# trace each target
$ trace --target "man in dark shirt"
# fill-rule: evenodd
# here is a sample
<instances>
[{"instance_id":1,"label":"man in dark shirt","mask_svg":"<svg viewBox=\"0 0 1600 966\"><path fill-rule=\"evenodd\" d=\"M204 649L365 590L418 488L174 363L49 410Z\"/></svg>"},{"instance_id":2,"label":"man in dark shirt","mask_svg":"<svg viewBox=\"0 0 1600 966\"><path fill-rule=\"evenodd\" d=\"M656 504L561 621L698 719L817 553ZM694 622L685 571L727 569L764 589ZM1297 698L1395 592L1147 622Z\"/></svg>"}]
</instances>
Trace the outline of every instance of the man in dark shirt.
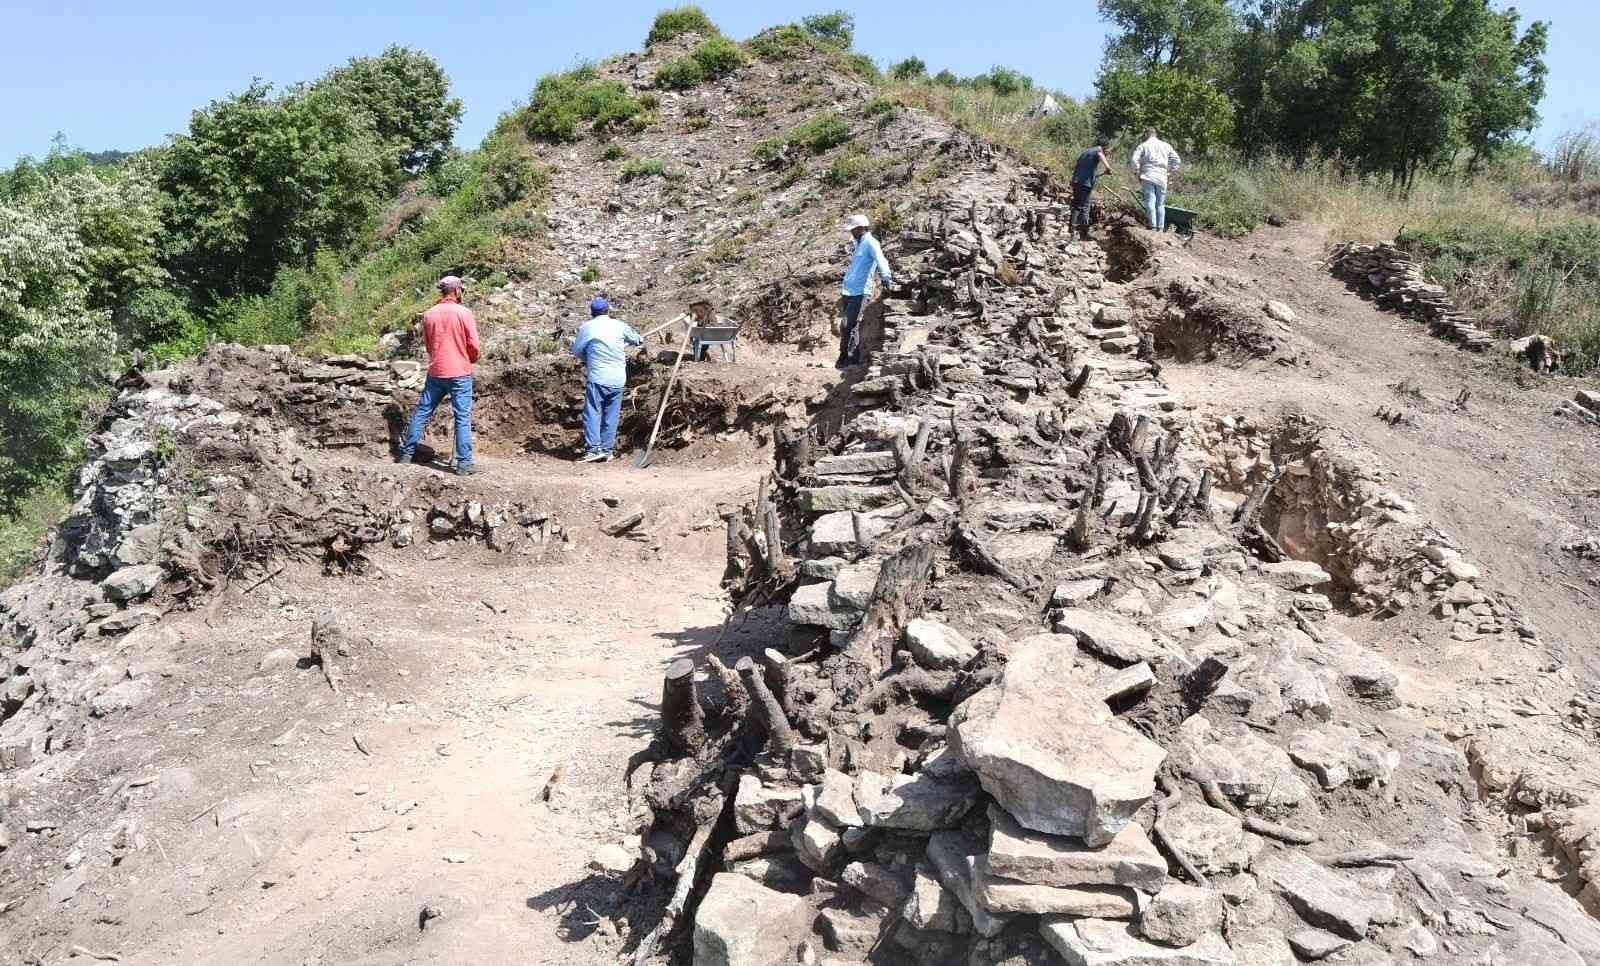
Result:
<instances>
[{"instance_id":1,"label":"man in dark shirt","mask_svg":"<svg viewBox=\"0 0 1600 966\"><path fill-rule=\"evenodd\" d=\"M1082 153L1075 163L1071 183L1071 223L1078 231L1079 237L1085 240L1090 239L1090 198L1097 178L1102 174L1110 174L1113 169L1105 153L1105 144L1101 142Z\"/></svg>"}]
</instances>

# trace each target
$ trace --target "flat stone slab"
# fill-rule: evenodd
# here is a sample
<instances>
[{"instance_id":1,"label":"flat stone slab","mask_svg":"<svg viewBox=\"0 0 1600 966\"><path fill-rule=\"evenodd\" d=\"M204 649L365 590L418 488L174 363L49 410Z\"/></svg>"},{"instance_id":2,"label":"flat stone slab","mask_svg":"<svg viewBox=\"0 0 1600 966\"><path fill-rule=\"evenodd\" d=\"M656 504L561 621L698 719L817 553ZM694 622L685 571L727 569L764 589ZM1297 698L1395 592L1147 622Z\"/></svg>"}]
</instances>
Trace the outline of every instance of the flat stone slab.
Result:
<instances>
[{"instance_id":1,"label":"flat stone slab","mask_svg":"<svg viewBox=\"0 0 1600 966\"><path fill-rule=\"evenodd\" d=\"M961 633L941 622L917 617L907 622L902 634L903 642L919 666L932 670L962 667L977 654L977 650Z\"/></svg>"},{"instance_id":2,"label":"flat stone slab","mask_svg":"<svg viewBox=\"0 0 1600 966\"><path fill-rule=\"evenodd\" d=\"M1246 869L1264 844L1260 837L1244 829L1241 819L1189 797L1185 797L1169 810L1163 820L1163 830L1174 847L1183 852L1204 874L1230 874Z\"/></svg>"},{"instance_id":3,"label":"flat stone slab","mask_svg":"<svg viewBox=\"0 0 1600 966\"><path fill-rule=\"evenodd\" d=\"M1078 919L1062 916L1047 916L1041 921L1040 932L1045 941L1061 956L1068 966L1237 966L1236 957L1221 936L1213 933L1186 947L1177 948L1158 945L1140 938L1128 923L1098 919Z\"/></svg>"},{"instance_id":4,"label":"flat stone slab","mask_svg":"<svg viewBox=\"0 0 1600 966\"><path fill-rule=\"evenodd\" d=\"M974 888L977 901L992 913L1003 915L1026 914L1055 914L1112 919L1133 919L1141 908L1139 895L1134 889L1118 886L1095 885L1062 887L1031 884L995 876L987 870L987 863L980 858L977 866Z\"/></svg>"},{"instance_id":5,"label":"flat stone slab","mask_svg":"<svg viewBox=\"0 0 1600 966\"><path fill-rule=\"evenodd\" d=\"M1332 575L1313 562L1289 560L1276 563L1268 563L1261 565L1261 572L1266 581L1287 590L1302 590L1332 581Z\"/></svg>"},{"instance_id":6,"label":"flat stone slab","mask_svg":"<svg viewBox=\"0 0 1600 966\"><path fill-rule=\"evenodd\" d=\"M787 613L791 623L823 627L833 630L851 630L860 619L862 611L844 607L835 607L830 600L831 582L805 585L793 592L788 605Z\"/></svg>"},{"instance_id":7,"label":"flat stone slab","mask_svg":"<svg viewBox=\"0 0 1600 966\"><path fill-rule=\"evenodd\" d=\"M819 514L841 511L863 511L887 505L899 499L893 487L878 486L840 485L834 486L801 488L798 492L800 508L806 513Z\"/></svg>"},{"instance_id":8,"label":"flat stone slab","mask_svg":"<svg viewBox=\"0 0 1600 966\"><path fill-rule=\"evenodd\" d=\"M1167 863L1138 823L1128 823L1105 847L1091 848L1080 838L1050 835L1026 830L999 806L990 806L988 813L991 828L987 863L990 873L1008 879L1048 886L1116 885L1140 888L1146 891L1157 891L1167 878Z\"/></svg>"},{"instance_id":9,"label":"flat stone slab","mask_svg":"<svg viewBox=\"0 0 1600 966\"><path fill-rule=\"evenodd\" d=\"M804 897L767 888L748 876L735 873L723 873L715 876L695 915L693 966L766 966L786 955L792 957L792 947L807 925L808 904Z\"/></svg>"},{"instance_id":10,"label":"flat stone slab","mask_svg":"<svg viewBox=\"0 0 1600 966\"><path fill-rule=\"evenodd\" d=\"M990 540L990 549L996 558L1005 562L1016 562L1039 561L1049 558L1054 552L1056 545L1056 537L1050 533L1035 533L1025 532L1000 534Z\"/></svg>"},{"instance_id":11,"label":"flat stone slab","mask_svg":"<svg viewBox=\"0 0 1600 966\"><path fill-rule=\"evenodd\" d=\"M1376 904L1363 888L1347 877L1323 866L1298 851L1285 850L1257 860L1251 868L1264 885L1278 892L1307 923L1353 940L1365 938Z\"/></svg>"},{"instance_id":12,"label":"flat stone slab","mask_svg":"<svg viewBox=\"0 0 1600 966\"><path fill-rule=\"evenodd\" d=\"M1055 645L1049 635L1036 635L1014 647L1000 680L957 706L950 719L949 745L1000 805L1021 825L1035 831L1081 838L1090 848L1109 844L1153 793L1155 771L1167 755L1164 749L1117 719L1090 687L1074 677L1072 651Z\"/></svg>"},{"instance_id":13,"label":"flat stone slab","mask_svg":"<svg viewBox=\"0 0 1600 966\"><path fill-rule=\"evenodd\" d=\"M849 557L854 556L858 546L852 517L850 511L839 511L821 515L812 523L809 540L809 552L812 557L823 557L834 556ZM889 528L890 523L877 513L863 514L863 533L869 541L879 536Z\"/></svg>"},{"instance_id":14,"label":"flat stone slab","mask_svg":"<svg viewBox=\"0 0 1600 966\"><path fill-rule=\"evenodd\" d=\"M816 460L812 467L812 473L819 476L844 475L893 474L897 469L897 463L893 453L888 451L851 453L822 457Z\"/></svg>"},{"instance_id":15,"label":"flat stone slab","mask_svg":"<svg viewBox=\"0 0 1600 966\"><path fill-rule=\"evenodd\" d=\"M1077 608L1067 608L1056 613L1054 620L1054 631L1073 635L1081 647L1101 657L1122 665L1129 665L1144 661L1159 663L1171 657L1165 648L1160 647L1150 633L1131 621L1114 615Z\"/></svg>"}]
</instances>

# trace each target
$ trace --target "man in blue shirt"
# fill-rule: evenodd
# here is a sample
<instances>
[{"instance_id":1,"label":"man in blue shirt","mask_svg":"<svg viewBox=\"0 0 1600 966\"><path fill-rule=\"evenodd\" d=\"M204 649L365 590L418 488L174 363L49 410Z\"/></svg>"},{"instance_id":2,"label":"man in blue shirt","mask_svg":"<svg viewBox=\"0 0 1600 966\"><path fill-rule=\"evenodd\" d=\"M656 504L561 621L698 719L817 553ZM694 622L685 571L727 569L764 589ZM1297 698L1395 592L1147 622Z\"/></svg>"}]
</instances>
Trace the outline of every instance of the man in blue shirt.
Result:
<instances>
[{"instance_id":1,"label":"man in blue shirt","mask_svg":"<svg viewBox=\"0 0 1600 966\"><path fill-rule=\"evenodd\" d=\"M873 273L878 275L885 290L893 284L892 272L878 241L870 232L870 221L865 215L853 214L847 220L847 227L855 241L854 255L841 287L843 298L843 322L840 332L840 353L836 366L840 368L862 364L859 330L859 321Z\"/></svg>"},{"instance_id":2,"label":"man in blue shirt","mask_svg":"<svg viewBox=\"0 0 1600 966\"><path fill-rule=\"evenodd\" d=\"M612 460L626 375L626 347L641 345L644 340L631 326L610 316L608 301L603 297L597 297L590 303L591 319L579 329L573 348L573 354L585 363L587 376L583 414L585 451L579 462L604 462Z\"/></svg>"},{"instance_id":3,"label":"man in blue shirt","mask_svg":"<svg viewBox=\"0 0 1600 966\"><path fill-rule=\"evenodd\" d=\"M1108 174L1114 171L1106 155L1104 142L1100 142L1081 154L1075 163L1071 183L1071 225L1076 228L1081 239L1086 240L1090 239L1090 200L1097 178L1102 174Z\"/></svg>"}]
</instances>

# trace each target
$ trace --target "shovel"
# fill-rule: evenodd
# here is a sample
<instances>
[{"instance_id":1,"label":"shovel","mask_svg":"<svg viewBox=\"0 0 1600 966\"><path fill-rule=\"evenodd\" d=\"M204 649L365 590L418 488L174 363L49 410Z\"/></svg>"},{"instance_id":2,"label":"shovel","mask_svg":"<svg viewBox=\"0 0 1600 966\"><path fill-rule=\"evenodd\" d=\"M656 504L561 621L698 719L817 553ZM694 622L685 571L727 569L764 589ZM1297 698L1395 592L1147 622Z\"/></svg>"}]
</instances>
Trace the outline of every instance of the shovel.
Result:
<instances>
[{"instance_id":1,"label":"shovel","mask_svg":"<svg viewBox=\"0 0 1600 966\"><path fill-rule=\"evenodd\" d=\"M635 468L644 468L649 466L653 458L653 449L675 382L676 375L686 351L693 328L691 327L686 330L675 360L647 445L632 461Z\"/></svg>"}]
</instances>

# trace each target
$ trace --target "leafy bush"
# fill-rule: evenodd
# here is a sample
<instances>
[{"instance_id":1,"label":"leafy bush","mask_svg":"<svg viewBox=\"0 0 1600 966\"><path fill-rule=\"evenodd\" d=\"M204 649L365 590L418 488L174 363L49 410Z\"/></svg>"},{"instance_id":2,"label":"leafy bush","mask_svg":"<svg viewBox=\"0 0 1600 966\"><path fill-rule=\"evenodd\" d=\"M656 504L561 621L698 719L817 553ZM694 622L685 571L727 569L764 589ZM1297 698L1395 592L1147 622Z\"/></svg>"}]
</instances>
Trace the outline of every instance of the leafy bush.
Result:
<instances>
[{"instance_id":1,"label":"leafy bush","mask_svg":"<svg viewBox=\"0 0 1600 966\"><path fill-rule=\"evenodd\" d=\"M722 36L715 36L704 41L696 47L691 55L708 79L720 79L733 73L745 64L746 59L741 47Z\"/></svg>"},{"instance_id":2,"label":"leafy bush","mask_svg":"<svg viewBox=\"0 0 1600 966\"><path fill-rule=\"evenodd\" d=\"M820 154L849 140L851 136L848 124L838 115L828 114L814 117L802 123L783 135L763 140L756 145L753 153L757 159L764 162L772 161L780 155L785 147L802 149L813 154Z\"/></svg>"},{"instance_id":3,"label":"leafy bush","mask_svg":"<svg viewBox=\"0 0 1600 966\"><path fill-rule=\"evenodd\" d=\"M793 24L788 24L767 29L748 41L748 46L757 57L770 61L786 61L798 59L807 55L814 49L812 40L809 35L798 26Z\"/></svg>"},{"instance_id":4,"label":"leafy bush","mask_svg":"<svg viewBox=\"0 0 1600 966\"><path fill-rule=\"evenodd\" d=\"M820 179L826 184L836 187L842 187L862 179L880 166L866 150L855 147L839 154L822 174Z\"/></svg>"},{"instance_id":5,"label":"leafy bush","mask_svg":"<svg viewBox=\"0 0 1600 966\"><path fill-rule=\"evenodd\" d=\"M548 75L539 81L524 115L525 132L533 139L556 142L576 141L580 124L588 123L595 132L604 133L636 118L643 110L641 103L630 95L620 82L599 79L591 68L581 68L564 73Z\"/></svg>"},{"instance_id":6,"label":"leafy bush","mask_svg":"<svg viewBox=\"0 0 1600 966\"><path fill-rule=\"evenodd\" d=\"M863 115L870 119L876 119L877 123L880 128L888 125L900 111L900 105L892 99L884 97L875 97L863 106Z\"/></svg>"},{"instance_id":7,"label":"leafy bush","mask_svg":"<svg viewBox=\"0 0 1600 966\"><path fill-rule=\"evenodd\" d=\"M614 161L622 159L627 156L627 152L620 144L612 143L607 145L601 154L602 161Z\"/></svg>"},{"instance_id":8,"label":"leafy bush","mask_svg":"<svg viewBox=\"0 0 1600 966\"><path fill-rule=\"evenodd\" d=\"M463 154L456 151L425 173L423 181L424 189L431 196L442 199L458 190L474 172L474 161Z\"/></svg>"},{"instance_id":9,"label":"leafy bush","mask_svg":"<svg viewBox=\"0 0 1600 966\"><path fill-rule=\"evenodd\" d=\"M999 95L1004 96L1032 89L1034 83L1030 77L1016 70L1002 66L996 65L988 73L975 76L971 82L974 86L987 87Z\"/></svg>"},{"instance_id":10,"label":"leafy bush","mask_svg":"<svg viewBox=\"0 0 1600 966\"><path fill-rule=\"evenodd\" d=\"M882 75L874 60L870 56L860 53L847 53L841 58L840 65L844 70L870 83L877 84L881 79Z\"/></svg>"},{"instance_id":11,"label":"leafy bush","mask_svg":"<svg viewBox=\"0 0 1600 966\"><path fill-rule=\"evenodd\" d=\"M25 575L34 560L40 544L48 529L60 521L70 507L64 486L58 481L50 481L39 486L20 503L13 517L0 518L0 590L4 589Z\"/></svg>"},{"instance_id":12,"label":"leafy bush","mask_svg":"<svg viewBox=\"0 0 1600 966\"><path fill-rule=\"evenodd\" d=\"M826 114L809 119L790 131L786 138L789 142L805 148L814 154L820 154L849 140L851 136L850 128L843 118L835 114Z\"/></svg>"},{"instance_id":13,"label":"leafy bush","mask_svg":"<svg viewBox=\"0 0 1600 966\"><path fill-rule=\"evenodd\" d=\"M889 69L889 75L893 80L905 82L923 80L928 77L926 63L918 57L912 56L892 65Z\"/></svg>"},{"instance_id":14,"label":"leafy bush","mask_svg":"<svg viewBox=\"0 0 1600 966\"><path fill-rule=\"evenodd\" d=\"M838 10L833 12L809 16L802 18L802 25L806 32L819 40L848 50L853 44L855 24L853 15L843 10Z\"/></svg>"},{"instance_id":15,"label":"leafy bush","mask_svg":"<svg viewBox=\"0 0 1600 966\"><path fill-rule=\"evenodd\" d=\"M490 211L524 201L540 200L549 186L550 172L536 160L531 147L518 131L503 131L489 138L481 150L481 169L474 199L480 211Z\"/></svg>"},{"instance_id":16,"label":"leafy bush","mask_svg":"<svg viewBox=\"0 0 1600 966\"><path fill-rule=\"evenodd\" d=\"M646 40L647 46L671 40L682 34L692 32L708 36L719 34L719 30L702 9L692 4L663 10L656 16Z\"/></svg>"},{"instance_id":17,"label":"leafy bush","mask_svg":"<svg viewBox=\"0 0 1600 966\"><path fill-rule=\"evenodd\" d=\"M656 177L674 180L681 176L670 170L663 160L656 158L638 158L627 161L623 166L620 173L621 181L625 183L645 178Z\"/></svg>"},{"instance_id":18,"label":"leafy bush","mask_svg":"<svg viewBox=\"0 0 1600 966\"><path fill-rule=\"evenodd\" d=\"M581 281L587 284L596 282L600 279L601 275L600 267L596 264L591 262L585 265L580 275Z\"/></svg>"},{"instance_id":19,"label":"leafy bush","mask_svg":"<svg viewBox=\"0 0 1600 966\"><path fill-rule=\"evenodd\" d=\"M653 82L657 88L676 91L690 90L700 84L705 78L705 72L697 60L689 56L682 56L665 63L657 70Z\"/></svg>"}]
</instances>

